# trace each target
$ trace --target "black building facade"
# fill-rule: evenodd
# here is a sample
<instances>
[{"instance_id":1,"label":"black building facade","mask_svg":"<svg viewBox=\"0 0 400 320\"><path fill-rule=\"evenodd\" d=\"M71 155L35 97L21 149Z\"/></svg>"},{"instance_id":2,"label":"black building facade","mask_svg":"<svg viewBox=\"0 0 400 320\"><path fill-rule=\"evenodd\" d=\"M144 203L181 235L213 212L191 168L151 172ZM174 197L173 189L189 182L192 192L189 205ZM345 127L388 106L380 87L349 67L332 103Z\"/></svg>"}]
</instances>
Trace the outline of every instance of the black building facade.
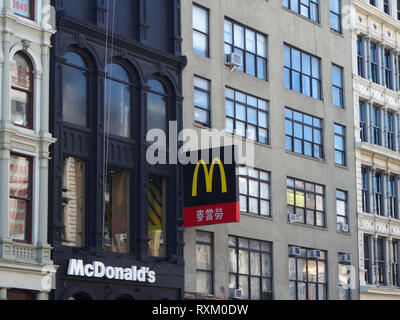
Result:
<instances>
[{"instance_id":1,"label":"black building facade","mask_svg":"<svg viewBox=\"0 0 400 320\"><path fill-rule=\"evenodd\" d=\"M49 240L53 248L53 260L58 267L56 288L50 298L59 300L72 299L182 299L184 288L183 232L183 192L181 167L174 165L151 166L146 160L146 152L149 145L146 141L147 130L156 128L168 130L168 123L176 120L179 131L182 127L182 71L187 61L181 54L180 0L53 0L57 14L57 32L53 39L51 62L51 78L50 125L52 133L57 140L51 151L49 209Z\"/></svg>"}]
</instances>

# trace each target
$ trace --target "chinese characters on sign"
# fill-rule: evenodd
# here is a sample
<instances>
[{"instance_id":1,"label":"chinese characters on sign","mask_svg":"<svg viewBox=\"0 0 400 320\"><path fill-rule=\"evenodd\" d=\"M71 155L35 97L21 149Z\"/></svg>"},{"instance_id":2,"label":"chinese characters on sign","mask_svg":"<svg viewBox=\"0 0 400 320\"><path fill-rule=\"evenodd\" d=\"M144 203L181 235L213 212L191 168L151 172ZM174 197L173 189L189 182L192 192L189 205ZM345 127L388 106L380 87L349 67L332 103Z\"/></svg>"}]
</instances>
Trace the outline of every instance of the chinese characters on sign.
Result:
<instances>
[{"instance_id":1,"label":"chinese characters on sign","mask_svg":"<svg viewBox=\"0 0 400 320\"><path fill-rule=\"evenodd\" d=\"M13 0L12 3L13 10L14 14L16 14L27 18L31 18L31 0Z\"/></svg>"},{"instance_id":2,"label":"chinese characters on sign","mask_svg":"<svg viewBox=\"0 0 400 320\"><path fill-rule=\"evenodd\" d=\"M226 155L231 155L234 160L233 147L225 147L227 148L216 149L198 152L198 161L196 165L191 164L184 166L185 194L184 223L185 227L208 225L228 223L240 222L240 204L238 198L236 167L235 161L224 161ZM201 158L208 154L208 159Z\"/></svg>"},{"instance_id":3,"label":"chinese characters on sign","mask_svg":"<svg viewBox=\"0 0 400 320\"><path fill-rule=\"evenodd\" d=\"M198 223L202 223L204 220L209 222L210 221L222 221L224 215L223 210L223 208L218 208L214 211L213 209L208 209L205 211L201 209L196 212L197 221Z\"/></svg>"}]
</instances>

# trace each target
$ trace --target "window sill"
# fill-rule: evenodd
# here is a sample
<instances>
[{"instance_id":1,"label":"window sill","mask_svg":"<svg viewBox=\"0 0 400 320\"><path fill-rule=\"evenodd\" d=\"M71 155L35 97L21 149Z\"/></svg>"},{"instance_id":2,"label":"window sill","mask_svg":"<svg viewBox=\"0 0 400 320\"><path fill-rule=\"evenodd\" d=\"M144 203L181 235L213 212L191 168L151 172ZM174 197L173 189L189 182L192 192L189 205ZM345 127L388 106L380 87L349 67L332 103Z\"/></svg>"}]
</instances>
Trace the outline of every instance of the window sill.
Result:
<instances>
[{"instance_id":1,"label":"window sill","mask_svg":"<svg viewBox=\"0 0 400 320\"><path fill-rule=\"evenodd\" d=\"M248 217L260 219L266 221L272 222L274 221L273 217L263 216L249 213L245 212L241 212L241 215L247 216Z\"/></svg>"},{"instance_id":2,"label":"window sill","mask_svg":"<svg viewBox=\"0 0 400 320\"><path fill-rule=\"evenodd\" d=\"M333 29L330 29L331 33L335 34L337 36L344 38L343 33L344 32L339 32Z\"/></svg>"},{"instance_id":3,"label":"window sill","mask_svg":"<svg viewBox=\"0 0 400 320\"><path fill-rule=\"evenodd\" d=\"M320 230L321 231L326 231L327 233L328 229L327 227L322 227L305 224L299 223L292 223L288 222L288 225L290 225L304 227L312 229Z\"/></svg>"},{"instance_id":4,"label":"window sill","mask_svg":"<svg viewBox=\"0 0 400 320\"><path fill-rule=\"evenodd\" d=\"M297 12L283 6L282 5L282 9L301 18L317 26L321 27L321 23L319 22L314 21L309 18L306 17L298 13Z\"/></svg>"},{"instance_id":5,"label":"window sill","mask_svg":"<svg viewBox=\"0 0 400 320\"><path fill-rule=\"evenodd\" d=\"M298 156L305 159L312 160L318 162L322 164L327 164L326 160L323 159L319 159L311 157L301 154L294 152L286 150L285 151L286 153L290 155Z\"/></svg>"},{"instance_id":6,"label":"window sill","mask_svg":"<svg viewBox=\"0 0 400 320\"><path fill-rule=\"evenodd\" d=\"M349 170L348 166L338 165L340 164L335 164L335 168L336 167L340 169Z\"/></svg>"}]
</instances>

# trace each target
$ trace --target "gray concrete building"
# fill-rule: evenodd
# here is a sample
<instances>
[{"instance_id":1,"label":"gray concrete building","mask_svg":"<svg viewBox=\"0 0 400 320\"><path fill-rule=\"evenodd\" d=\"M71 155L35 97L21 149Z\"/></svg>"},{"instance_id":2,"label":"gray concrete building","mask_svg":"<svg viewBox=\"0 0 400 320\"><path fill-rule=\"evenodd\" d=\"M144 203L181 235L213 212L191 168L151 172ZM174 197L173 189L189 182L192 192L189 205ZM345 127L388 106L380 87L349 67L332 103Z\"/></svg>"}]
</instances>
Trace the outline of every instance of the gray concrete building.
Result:
<instances>
[{"instance_id":1,"label":"gray concrete building","mask_svg":"<svg viewBox=\"0 0 400 320\"><path fill-rule=\"evenodd\" d=\"M237 223L185 229L185 297L190 298L232 299L235 295L247 299L309 300L316 299L359 299L358 271L359 267L356 204L356 175L354 139L354 118L352 84L352 60L351 29L342 27L342 9L350 0L336 1L195 0L184 0L182 4L183 53L189 60L183 76L184 116L184 128L194 128L200 132L212 129L227 130L226 135L233 133L255 143L255 168L242 167L238 170L240 182L241 223Z\"/></svg>"}]
</instances>

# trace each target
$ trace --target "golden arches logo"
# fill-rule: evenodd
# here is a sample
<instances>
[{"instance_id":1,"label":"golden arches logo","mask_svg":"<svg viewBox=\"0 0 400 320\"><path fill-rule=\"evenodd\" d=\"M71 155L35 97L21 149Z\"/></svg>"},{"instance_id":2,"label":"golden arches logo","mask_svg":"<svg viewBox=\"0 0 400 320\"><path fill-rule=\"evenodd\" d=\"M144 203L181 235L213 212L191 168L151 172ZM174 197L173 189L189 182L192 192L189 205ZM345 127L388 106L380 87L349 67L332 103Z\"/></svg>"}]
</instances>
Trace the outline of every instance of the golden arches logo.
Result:
<instances>
[{"instance_id":1,"label":"golden arches logo","mask_svg":"<svg viewBox=\"0 0 400 320\"><path fill-rule=\"evenodd\" d=\"M194 172L192 192L192 197L197 197L198 193L198 176L201 165L203 167L205 175L207 193L211 193L213 188L212 182L213 182L214 169L216 164L218 164L220 169L221 181L222 189L222 193L227 193L227 188L226 175L224 167L220 158L214 158L211 165L209 171L205 161L201 160L198 162Z\"/></svg>"}]
</instances>

